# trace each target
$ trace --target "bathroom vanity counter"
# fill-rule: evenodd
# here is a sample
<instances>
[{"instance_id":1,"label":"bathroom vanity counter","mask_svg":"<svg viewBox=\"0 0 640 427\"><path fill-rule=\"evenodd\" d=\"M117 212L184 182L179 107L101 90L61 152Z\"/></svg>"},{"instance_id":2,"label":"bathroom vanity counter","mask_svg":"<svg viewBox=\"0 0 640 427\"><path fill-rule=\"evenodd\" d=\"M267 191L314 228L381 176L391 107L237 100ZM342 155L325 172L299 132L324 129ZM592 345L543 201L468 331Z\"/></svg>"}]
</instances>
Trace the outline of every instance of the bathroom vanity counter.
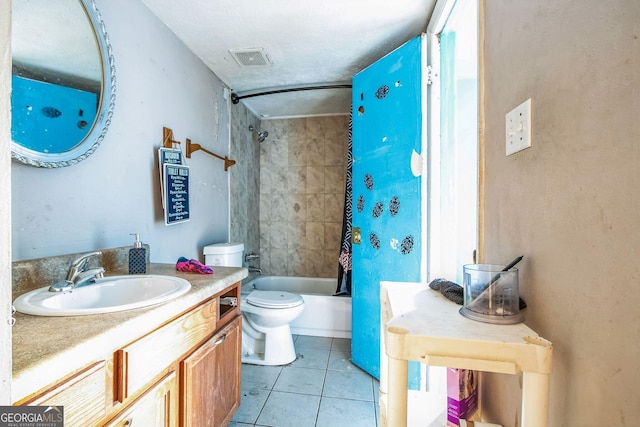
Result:
<instances>
[{"instance_id":1,"label":"bathroom vanity counter","mask_svg":"<svg viewBox=\"0 0 640 427\"><path fill-rule=\"evenodd\" d=\"M209 275L176 271L174 264L152 264L147 269L148 274L168 275L187 279L191 284L191 289L185 294L166 303L139 309L104 314L77 316L55 317L32 316L19 313L15 314L16 322L12 330L13 360L12 401L17 403L30 395L85 367L159 328L171 320L177 318L208 299L241 281L248 275L245 268L215 267L215 274ZM108 271L107 276L127 274L127 271Z\"/></svg>"}]
</instances>

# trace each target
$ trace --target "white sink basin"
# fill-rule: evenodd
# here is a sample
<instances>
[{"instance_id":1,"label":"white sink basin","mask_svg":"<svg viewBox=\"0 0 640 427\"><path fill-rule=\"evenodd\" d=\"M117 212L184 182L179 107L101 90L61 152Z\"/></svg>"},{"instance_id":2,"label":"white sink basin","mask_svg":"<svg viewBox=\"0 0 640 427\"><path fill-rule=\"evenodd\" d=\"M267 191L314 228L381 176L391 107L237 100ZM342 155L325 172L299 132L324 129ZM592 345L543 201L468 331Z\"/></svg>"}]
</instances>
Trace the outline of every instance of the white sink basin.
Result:
<instances>
[{"instance_id":1,"label":"white sink basin","mask_svg":"<svg viewBox=\"0 0 640 427\"><path fill-rule=\"evenodd\" d=\"M45 316L71 316L106 313L134 309L166 302L175 298L187 292L191 286L189 282L177 277L158 275L121 275L102 278L93 283L64 292L49 292L49 285L21 295L13 302L17 311L26 314Z\"/></svg>"}]
</instances>

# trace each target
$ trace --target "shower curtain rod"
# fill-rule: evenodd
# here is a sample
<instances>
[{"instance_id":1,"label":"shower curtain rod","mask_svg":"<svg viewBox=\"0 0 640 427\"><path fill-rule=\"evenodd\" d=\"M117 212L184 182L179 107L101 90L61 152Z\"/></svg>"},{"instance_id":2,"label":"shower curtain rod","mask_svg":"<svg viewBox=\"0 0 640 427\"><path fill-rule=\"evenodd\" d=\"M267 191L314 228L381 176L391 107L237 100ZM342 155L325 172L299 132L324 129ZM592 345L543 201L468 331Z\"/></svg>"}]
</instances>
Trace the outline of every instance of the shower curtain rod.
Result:
<instances>
[{"instance_id":1,"label":"shower curtain rod","mask_svg":"<svg viewBox=\"0 0 640 427\"><path fill-rule=\"evenodd\" d=\"M324 85L318 86L300 87L283 89L279 89L267 91L244 95L239 95L233 92L231 94L231 99L233 104L238 104L241 99L259 96L275 94L290 92L310 90L323 89L343 89L352 88L352 84L338 84L336 85Z\"/></svg>"}]
</instances>

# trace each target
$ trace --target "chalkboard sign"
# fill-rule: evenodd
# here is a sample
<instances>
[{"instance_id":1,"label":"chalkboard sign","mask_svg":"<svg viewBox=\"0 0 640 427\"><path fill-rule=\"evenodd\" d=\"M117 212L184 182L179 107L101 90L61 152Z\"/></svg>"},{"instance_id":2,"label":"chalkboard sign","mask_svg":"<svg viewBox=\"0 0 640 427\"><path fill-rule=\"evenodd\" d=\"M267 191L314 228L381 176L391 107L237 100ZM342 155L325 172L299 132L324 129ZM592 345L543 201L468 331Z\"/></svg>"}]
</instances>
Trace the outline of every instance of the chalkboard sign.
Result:
<instances>
[{"instance_id":1,"label":"chalkboard sign","mask_svg":"<svg viewBox=\"0 0 640 427\"><path fill-rule=\"evenodd\" d=\"M164 167L164 163L175 164L183 165L183 160L182 153L180 149L167 148L159 148L158 153L160 177L161 194L163 209L166 209L165 190Z\"/></svg>"},{"instance_id":2,"label":"chalkboard sign","mask_svg":"<svg viewBox=\"0 0 640 427\"><path fill-rule=\"evenodd\" d=\"M182 153L180 149L160 148L159 151L159 156L160 164L163 165L164 163L179 164L183 164L182 157Z\"/></svg>"},{"instance_id":3,"label":"chalkboard sign","mask_svg":"<svg viewBox=\"0 0 640 427\"><path fill-rule=\"evenodd\" d=\"M170 225L190 220L189 207L189 167L184 165L171 164L167 163L163 165L164 171L164 196L166 201L165 214L165 221L166 225Z\"/></svg>"}]
</instances>

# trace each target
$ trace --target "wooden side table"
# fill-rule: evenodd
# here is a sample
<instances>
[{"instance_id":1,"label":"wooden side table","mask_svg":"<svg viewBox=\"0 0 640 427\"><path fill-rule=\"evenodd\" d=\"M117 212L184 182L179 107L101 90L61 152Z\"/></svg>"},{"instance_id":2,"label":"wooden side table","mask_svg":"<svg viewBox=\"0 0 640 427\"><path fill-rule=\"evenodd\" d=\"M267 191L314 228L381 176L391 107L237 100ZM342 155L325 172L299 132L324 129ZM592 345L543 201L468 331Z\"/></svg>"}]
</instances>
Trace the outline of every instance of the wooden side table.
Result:
<instances>
[{"instance_id":1,"label":"wooden side table","mask_svg":"<svg viewBox=\"0 0 640 427\"><path fill-rule=\"evenodd\" d=\"M430 289L426 284L412 283L381 282L382 336L380 392L381 425L390 427L407 426L407 418L408 360L414 360L429 365L508 374L523 373L523 389L521 427L546 427L548 422L548 408L549 378L552 362L552 344L524 324L508 325L487 324L468 319L459 314L460 306L448 300L438 292Z\"/></svg>"}]
</instances>

